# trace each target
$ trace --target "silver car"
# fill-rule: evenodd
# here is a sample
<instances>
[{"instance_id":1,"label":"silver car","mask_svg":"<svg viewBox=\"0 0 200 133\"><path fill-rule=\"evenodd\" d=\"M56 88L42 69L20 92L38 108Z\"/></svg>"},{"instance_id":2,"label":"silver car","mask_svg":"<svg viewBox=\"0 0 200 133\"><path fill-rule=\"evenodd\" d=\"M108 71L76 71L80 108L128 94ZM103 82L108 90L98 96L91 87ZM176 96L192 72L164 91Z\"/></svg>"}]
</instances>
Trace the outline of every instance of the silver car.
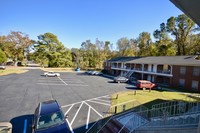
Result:
<instances>
[{"instance_id":1,"label":"silver car","mask_svg":"<svg viewBox=\"0 0 200 133\"><path fill-rule=\"evenodd\" d=\"M114 77L113 81L114 79L114 82L121 83L123 82L124 83L128 81L129 79L125 77L119 76L115 77Z\"/></svg>"}]
</instances>

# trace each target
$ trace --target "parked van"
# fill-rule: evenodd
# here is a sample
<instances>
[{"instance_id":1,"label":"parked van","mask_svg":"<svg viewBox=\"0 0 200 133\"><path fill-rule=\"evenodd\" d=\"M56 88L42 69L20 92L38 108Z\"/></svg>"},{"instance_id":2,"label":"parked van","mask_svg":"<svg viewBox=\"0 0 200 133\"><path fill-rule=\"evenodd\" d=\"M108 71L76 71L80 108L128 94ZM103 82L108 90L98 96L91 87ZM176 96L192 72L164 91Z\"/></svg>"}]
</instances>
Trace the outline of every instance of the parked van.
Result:
<instances>
[{"instance_id":1,"label":"parked van","mask_svg":"<svg viewBox=\"0 0 200 133\"><path fill-rule=\"evenodd\" d=\"M145 88L151 89L156 87L157 85L149 81L145 80L138 80L136 84L136 87L138 88L147 89Z\"/></svg>"}]
</instances>

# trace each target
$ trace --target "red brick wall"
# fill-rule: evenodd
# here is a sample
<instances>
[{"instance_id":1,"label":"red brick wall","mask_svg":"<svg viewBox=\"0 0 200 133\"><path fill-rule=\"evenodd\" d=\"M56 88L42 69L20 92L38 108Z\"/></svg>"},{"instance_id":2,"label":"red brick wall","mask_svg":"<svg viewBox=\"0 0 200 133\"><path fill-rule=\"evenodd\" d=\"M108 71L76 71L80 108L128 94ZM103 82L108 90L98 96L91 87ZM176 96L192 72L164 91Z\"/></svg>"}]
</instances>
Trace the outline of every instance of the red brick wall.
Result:
<instances>
[{"instance_id":1,"label":"red brick wall","mask_svg":"<svg viewBox=\"0 0 200 133\"><path fill-rule=\"evenodd\" d=\"M198 90L200 93L200 76L193 76L193 67L191 66L184 66L186 67L186 71L185 75L181 75L180 72L180 67L182 66L173 66L173 71L172 75L173 73L172 82L172 86L175 87L179 87L179 79L184 79L185 81L184 89L191 90L192 90L192 81L194 80L199 82L198 85Z\"/></svg>"}]
</instances>

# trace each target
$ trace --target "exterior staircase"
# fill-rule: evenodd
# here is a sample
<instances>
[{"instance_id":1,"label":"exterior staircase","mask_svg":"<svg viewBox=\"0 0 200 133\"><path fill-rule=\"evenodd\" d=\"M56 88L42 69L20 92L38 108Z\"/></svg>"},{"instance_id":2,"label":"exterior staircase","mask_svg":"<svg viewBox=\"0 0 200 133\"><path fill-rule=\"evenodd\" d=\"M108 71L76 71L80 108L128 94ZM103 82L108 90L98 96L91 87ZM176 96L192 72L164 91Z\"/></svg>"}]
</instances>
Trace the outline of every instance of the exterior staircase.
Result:
<instances>
[{"instance_id":1,"label":"exterior staircase","mask_svg":"<svg viewBox=\"0 0 200 133\"><path fill-rule=\"evenodd\" d=\"M118 133L121 129L121 133L127 133L130 131L125 128L122 129L123 125L118 122L117 120L113 119L109 121L99 132L100 133Z\"/></svg>"},{"instance_id":2,"label":"exterior staircase","mask_svg":"<svg viewBox=\"0 0 200 133\"><path fill-rule=\"evenodd\" d=\"M149 110L143 110L137 111L133 110L116 115L110 118L102 127L97 130L97 133L168 133L168 131L172 133L200 133L200 103L198 102L177 102L171 101L173 102L168 102L160 104L153 105L153 108Z\"/></svg>"}]
</instances>

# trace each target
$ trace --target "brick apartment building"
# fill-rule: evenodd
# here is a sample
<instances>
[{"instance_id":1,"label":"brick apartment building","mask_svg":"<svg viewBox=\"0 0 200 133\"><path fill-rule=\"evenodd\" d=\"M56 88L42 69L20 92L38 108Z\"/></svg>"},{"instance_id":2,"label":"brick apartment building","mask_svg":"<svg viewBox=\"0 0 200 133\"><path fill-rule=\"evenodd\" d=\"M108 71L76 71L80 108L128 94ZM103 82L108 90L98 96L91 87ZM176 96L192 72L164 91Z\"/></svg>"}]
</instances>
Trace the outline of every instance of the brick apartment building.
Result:
<instances>
[{"instance_id":1,"label":"brick apartment building","mask_svg":"<svg viewBox=\"0 0 200 133\"><path fill-rule=\"evenodd\" d=\"M108 72L110 74L116 76L120 75L123 76L129 77L129 79L135 81L139 79L142 79L147 80L167 86L173 87L176 88L185 89L200 92L200 60L197 60L196 56L150 56L148 57L120 57L114 58L110 60L105 61L104 67Z\"/></svg>"}]
</instances>

